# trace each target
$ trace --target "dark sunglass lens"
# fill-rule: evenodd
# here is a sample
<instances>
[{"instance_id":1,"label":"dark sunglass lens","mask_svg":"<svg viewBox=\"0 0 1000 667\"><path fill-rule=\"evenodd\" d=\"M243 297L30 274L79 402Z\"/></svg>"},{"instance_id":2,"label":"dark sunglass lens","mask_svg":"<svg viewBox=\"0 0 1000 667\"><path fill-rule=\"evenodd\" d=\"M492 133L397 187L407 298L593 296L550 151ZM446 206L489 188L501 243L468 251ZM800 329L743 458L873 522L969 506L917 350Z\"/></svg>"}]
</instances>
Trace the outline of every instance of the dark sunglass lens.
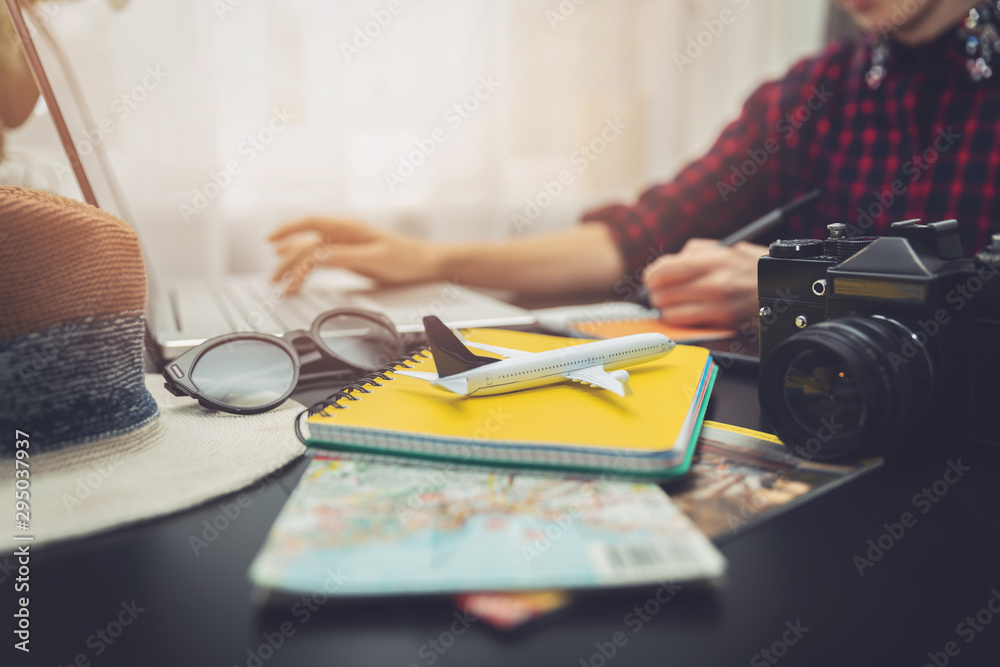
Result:
<instances>
[{"instance_id":1,"label":"dark sunglass lens","mask_svg":"<svg viewBox=\"0 0 1000 667\"><path fill-rule=\"evenodd\" d=\"M395 330L372 319L349 314L338 314L329 317L322 322L319 328L319 333L322 341L332 353L355 367L367 370L380 368L399 358L403 351L401 342Z\"/></svg>"},{"instance_id":2,"label":"dark sunglass lens","mask_svg":"<svg viewBox=\"0 0 1000 667\"><path fill-rule=\"evenodd\" d=\"M205 397L221 404L242 408L262 407L275 402L288 394L292 388L295 370L293 358L279 345L256 339L246 339L227 342L210 349L200 357L191 371L191 380Z\"/></svg>"}]
</instances>

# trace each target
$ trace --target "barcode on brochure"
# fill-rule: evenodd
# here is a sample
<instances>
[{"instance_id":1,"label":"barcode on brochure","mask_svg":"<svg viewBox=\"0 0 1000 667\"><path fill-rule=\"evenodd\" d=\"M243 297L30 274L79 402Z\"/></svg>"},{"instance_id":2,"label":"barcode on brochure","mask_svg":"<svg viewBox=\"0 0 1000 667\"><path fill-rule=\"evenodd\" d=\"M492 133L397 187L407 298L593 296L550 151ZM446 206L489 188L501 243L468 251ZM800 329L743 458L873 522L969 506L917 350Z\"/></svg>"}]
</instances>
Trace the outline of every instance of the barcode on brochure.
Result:
<instances>
[{"instance_id":1,"label":"barcode on brochure","mask_svg":"<svg viewBox=\"0 0 1000 667\"><path fill-rule=\"evenodd\" d=\"M697 566L698 561L684 543L647 542L643 543L613 544L588 544L588 555L599 579L606 582L622 582L630 580L673 576Z\"/></svg>"}]
</instances>

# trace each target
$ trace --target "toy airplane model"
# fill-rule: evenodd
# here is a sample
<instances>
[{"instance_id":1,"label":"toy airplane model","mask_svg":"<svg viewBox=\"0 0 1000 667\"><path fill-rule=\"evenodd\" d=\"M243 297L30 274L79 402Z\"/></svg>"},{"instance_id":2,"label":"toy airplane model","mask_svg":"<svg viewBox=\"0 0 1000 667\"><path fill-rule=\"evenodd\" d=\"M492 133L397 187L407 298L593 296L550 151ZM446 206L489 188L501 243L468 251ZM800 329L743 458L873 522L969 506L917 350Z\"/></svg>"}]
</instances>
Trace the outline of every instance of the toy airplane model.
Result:
<instances>
[{"instance_id":1,"label":"toy airplane model","mask_svg":"<svg viewBox=\"0 0 1000 667\"><path fill-rule=\"evenodd\" d=\"M657 333L643 333L534 353L466 341L460 338L437 317L429 316L423 319L426 334L438 374L401 370L395 373L428 381L437 388L464 396L477 396L504 393L569 380L608 390L620 396L625 396L629 375L623 368L660 358L673 350L676 344L665 335ZM502 359L476 355L469 348L500 354L508 358Z\"/></svg>"}]
</instances>

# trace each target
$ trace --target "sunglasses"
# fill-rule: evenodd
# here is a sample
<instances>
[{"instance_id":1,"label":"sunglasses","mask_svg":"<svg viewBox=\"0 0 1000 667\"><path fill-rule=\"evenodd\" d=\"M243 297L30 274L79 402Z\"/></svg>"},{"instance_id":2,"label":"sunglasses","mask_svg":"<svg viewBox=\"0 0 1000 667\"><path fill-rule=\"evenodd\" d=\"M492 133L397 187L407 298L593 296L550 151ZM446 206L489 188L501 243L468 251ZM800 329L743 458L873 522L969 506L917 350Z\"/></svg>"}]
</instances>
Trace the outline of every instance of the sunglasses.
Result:
<instances>
[{"instance_id":1,"label":"sunglasses","mask_svg":"<svg viewBox=\"0 0 1000 667\"><path fill-rule=\"evenodd\" d=\"M336 309L322 313L314 320L309 331L295 330L280 336L256 333L235 333L212 338L167 363L162 372L166 389L176 396L190 396L206 408L244 415L261 413L278 407L292 394L298 383L301 365L323 358L338 362L350 370L367 373L379 369L400 358L404 351L404 344L392 321L383 314L354 309Z\"/></svg>"}]
</instances>

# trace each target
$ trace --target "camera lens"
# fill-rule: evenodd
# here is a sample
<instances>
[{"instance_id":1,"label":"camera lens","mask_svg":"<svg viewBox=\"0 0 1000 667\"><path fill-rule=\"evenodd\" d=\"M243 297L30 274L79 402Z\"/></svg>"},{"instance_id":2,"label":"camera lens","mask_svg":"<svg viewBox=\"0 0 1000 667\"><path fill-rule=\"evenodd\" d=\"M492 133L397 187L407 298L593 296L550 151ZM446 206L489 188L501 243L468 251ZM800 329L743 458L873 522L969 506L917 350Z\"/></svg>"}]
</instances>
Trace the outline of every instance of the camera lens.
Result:
<instances>
[{"instance_id":1,"label":"camera lens","mask_svg":"<svg viewBox=\"0 0 1000 667\"><path fill-rule=\"evenodd\" d=\"M814 433L819 432L825 422L833 422L855 429L863 410L863 403L856 376L849 370L841 357L824 348L805 349L791 360L784 375L783 394L784 403L789 413L805 431Z\"/></svg>"},{"instance_id":2,"label":"camera lens","mask_svg":"<svg viewBox=\"0 0 1000 667\"><path fill-rule=\"evenodd\" d=\"M782 440L804 458L826 461L848 457L859 458L885 453L900 444L908 425L927 402L934 373L930 355L914 334L904 324L882 317L850 316L818 324L786 339L765 358L761 367L759 389L762 409Z\"/></svg>"}]
</instances>

